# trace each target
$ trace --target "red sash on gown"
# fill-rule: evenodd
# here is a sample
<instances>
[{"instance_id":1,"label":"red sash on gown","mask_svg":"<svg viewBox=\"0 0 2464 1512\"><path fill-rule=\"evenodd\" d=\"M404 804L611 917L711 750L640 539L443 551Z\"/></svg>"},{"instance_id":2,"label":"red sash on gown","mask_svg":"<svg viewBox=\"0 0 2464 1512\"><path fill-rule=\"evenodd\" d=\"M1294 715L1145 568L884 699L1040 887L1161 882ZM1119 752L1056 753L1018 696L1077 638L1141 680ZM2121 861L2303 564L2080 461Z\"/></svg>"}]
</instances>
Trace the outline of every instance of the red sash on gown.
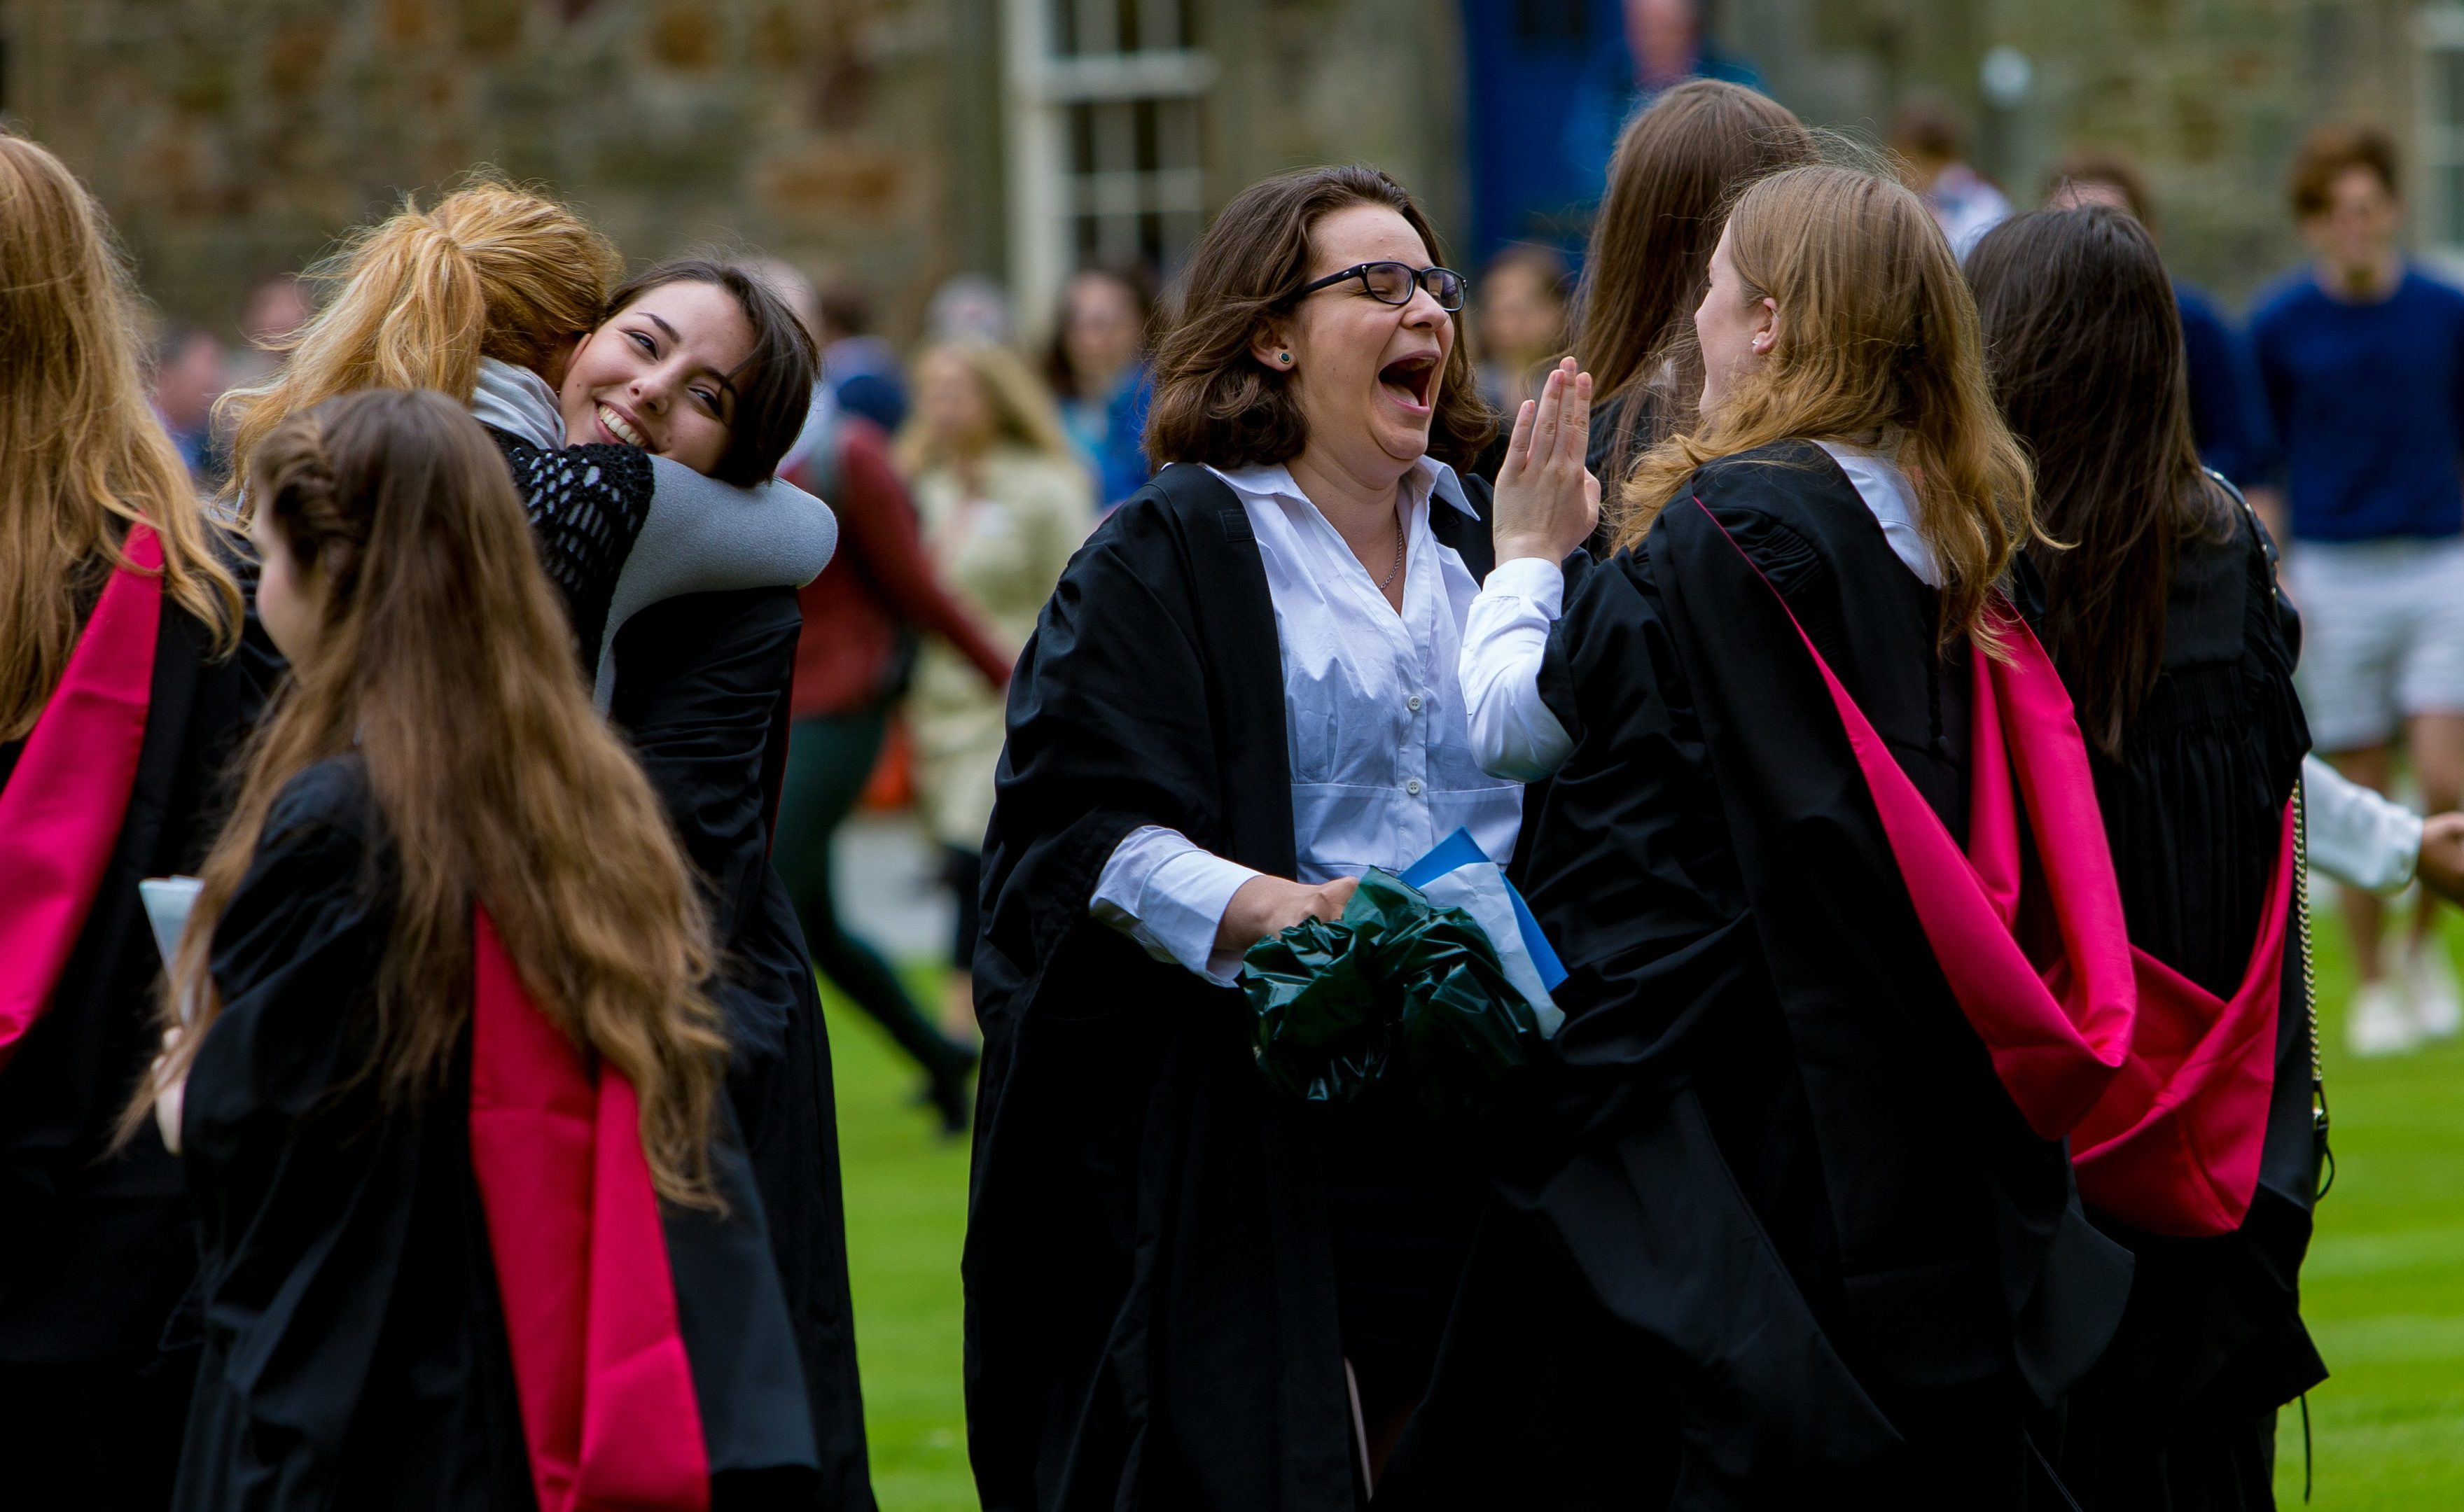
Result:
<instances>
[{"instance_id":1,"label":"red sash on gown","mask_svg":"<svg viewBox=\"0 0 2464 1512\"><path fill-rule=\"evenodd\" d=\"M2230 1000L2222 999L2135 947L2141 1015L2129 1061L2087 1120L2072 1135L2075 1170L2083 1199L2104 1212L2152 1233L2182 1237L2216 1236L2239 1229L2255 1195L2274 1087L2280 985L2291 897L2296 879L2293 810L2288 803L2277 860L2245 976Z\"/></svg>"},{"instance_id":2,"label":"red sash on gown","mask_svg":"<svg viewBox=\"0 0 2464 1512\"><path fill-rule=\"evenodd\" d=\"M1963 854L1773 588L1834 700L1925 935L1965 1016L1988 1047L2002 1084L2041 1138L2072 1137L2081 1195L2102 1211L2155 1233L2209 1236L2237 1229L2254 1195L2273 1085L2276 1016L2293 859L2290 808L2271 895L2243 984L2226 1002L2130 943L2082 736L2065 685L2028 625L1998 601L1988 610L2013 654L2007 664L1974 650L1969 844ZM2017 823L2022 800L2036 846L2035 868L2024 866Z\"/></svg>"},{"instance_id":3,"label":"red sash on gown","mask_svg":"<svg viewBox=\"0 0 2464 1512\"><path fill-rule=\"evenodd\" d=\"M603 1062L595 1082L569 1040L534 1006L485 909L474 909L474 1006L470 1131L539 1512L706 1512L711 1475L657 1202L641 1142L637 1095L626 1076Z\"/></svg>"},{"instance_id":4,"label":"red sash on gown","mask_svg":"<svg viewBox=\"0 0 2464 1512\"><path fill-rule=\"evenodd\" d=\"M0 1067L5 1067L25 1034L49 1010L59 975L76 945L119 840L144 741L161 613L162 545L150 526L131 523L122 549L124 563L112 573L0 796Z\"/></svg>"}]
</instances>

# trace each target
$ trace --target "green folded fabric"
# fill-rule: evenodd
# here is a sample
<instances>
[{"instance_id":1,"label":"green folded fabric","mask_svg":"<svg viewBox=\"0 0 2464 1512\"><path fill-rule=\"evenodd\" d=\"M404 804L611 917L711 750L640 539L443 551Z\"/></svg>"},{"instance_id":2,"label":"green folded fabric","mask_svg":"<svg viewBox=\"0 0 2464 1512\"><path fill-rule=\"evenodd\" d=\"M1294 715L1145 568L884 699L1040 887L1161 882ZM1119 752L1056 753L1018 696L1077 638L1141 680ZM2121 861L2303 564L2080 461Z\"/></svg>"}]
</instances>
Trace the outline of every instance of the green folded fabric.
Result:
<instances>
[{"instance_id":1,"label":"green folded fabric","mask_svg":"<svg viewBox=\"0 0 2464 1512\"><path fill-rule=\"evenodd\" d=\"M1259 1066L1271 1086L1307 1102L1355 1102L1382 1083L1407 1089L1433 1118L1476 1113L1490 1106L1504 1078L1531 1060L1545 1038L1530 1006L1509 982L1484 930L1462 909L1442 909L1391 874L1374 868L1365 873L1340 922L1310 919L1257 943L1246 953L1243 989L1254 1011L1253 1042Z\"/></svg>"}]
</instances>

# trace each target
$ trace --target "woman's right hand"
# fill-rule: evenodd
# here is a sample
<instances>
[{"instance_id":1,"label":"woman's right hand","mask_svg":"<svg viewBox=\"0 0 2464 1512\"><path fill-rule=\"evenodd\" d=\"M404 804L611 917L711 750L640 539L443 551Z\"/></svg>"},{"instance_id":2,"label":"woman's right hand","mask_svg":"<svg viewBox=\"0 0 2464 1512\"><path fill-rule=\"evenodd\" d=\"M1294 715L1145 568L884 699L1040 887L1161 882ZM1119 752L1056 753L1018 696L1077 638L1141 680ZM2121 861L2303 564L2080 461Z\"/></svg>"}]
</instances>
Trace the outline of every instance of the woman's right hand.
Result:
<instances>
[{"instance_id":1,"label":"woman's right hand","mask_svg":"<svg viewBox=\"0 0 2464 1512\"><path fill-rule=\"evenodd\" d=\"M1322 885L1307 885L1263 874L1248 881L1234 892L1219 924L1215 950L1237 955L1262 940L1312 916L1330 922L1339 919L1358 885L1357 877L1343 877Z\"/></svg>"},{"instance_id":2,"label":"woman's right hand","mask_svg":"<svg viewBox=\"0 0 2464 1512\"><path fill-rule=\"evenodd\" d=\"M1492 535L1498 562L1527 557L1560 562L1587 540L1598 525L1600 485L1585 467L1593 381L1569 356L1548 374L1539 399L1522 405L1496 482Z\"/></svg>"}]
</instances>

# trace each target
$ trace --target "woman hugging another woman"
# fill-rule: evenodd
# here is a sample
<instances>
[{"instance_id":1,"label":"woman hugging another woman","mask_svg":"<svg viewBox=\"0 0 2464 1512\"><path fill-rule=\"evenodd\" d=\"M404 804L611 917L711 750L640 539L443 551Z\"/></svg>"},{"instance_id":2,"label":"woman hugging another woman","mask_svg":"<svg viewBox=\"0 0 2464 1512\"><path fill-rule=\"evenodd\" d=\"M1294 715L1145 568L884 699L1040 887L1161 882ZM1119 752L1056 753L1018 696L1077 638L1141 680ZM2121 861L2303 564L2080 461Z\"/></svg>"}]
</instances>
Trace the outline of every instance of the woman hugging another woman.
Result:
<instances>
[{"instance_id":1,"label":"woman hugging another woman","mask_svg":"<svg viewBox=\"0 0 2464 1512\"><path fill-rule=\"evenodd\" d=\"M409 208L361 235L325 273L335 292L298 339L283 378L233 400L243 446L326 397L374 385L431 387L467 403L485 423L523 501L539 560L561 592L583 676L641 763L708 895L719 966L710 988L724 1012L732 1051L728 1082L786 1293L829 1504L869 1505L847 1279L828 1053L813 973L783 888L767 862L800 618L795 591L826 564L836 527L819 501L769 476L807 412L814 364L810 339L776 296L739 269L704 260L668 264L610 292L617 257L602 237L559 204L498 184L453 192L430 210ZM253 493L245 462L234 486Z\"/></svg>"}]
</instances>

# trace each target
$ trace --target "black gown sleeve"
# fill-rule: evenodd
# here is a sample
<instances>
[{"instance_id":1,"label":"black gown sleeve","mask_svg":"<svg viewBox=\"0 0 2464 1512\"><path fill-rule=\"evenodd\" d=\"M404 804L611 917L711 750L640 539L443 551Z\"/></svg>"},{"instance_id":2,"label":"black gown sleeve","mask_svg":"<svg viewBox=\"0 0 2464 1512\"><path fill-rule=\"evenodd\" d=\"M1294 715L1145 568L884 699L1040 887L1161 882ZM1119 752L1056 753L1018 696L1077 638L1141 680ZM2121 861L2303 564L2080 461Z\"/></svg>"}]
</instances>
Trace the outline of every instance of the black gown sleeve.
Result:
<instances>
[{"instance_id":1,"label":"black gown sleeve","mask_svg":"<svg viewBox=\"0 0 2464 1512\"><path fill-rule=\"evenodd\" d=\"M187 1084L182 1152L201 1221L204 1363L183 1454L180 1505L223 1511L321 1503L341 1483L346 1440L377 1353L410 1216L416 1143L401 1126L379 1115L370 1083L358 1077L370 1044L367 996L389 931L390 896L373 859L365 789L354 761L320 762L293 780L270 811L255 858L217 926L210 968L223 1006L205 1037Z\"/></svg>"}]
</instances>

